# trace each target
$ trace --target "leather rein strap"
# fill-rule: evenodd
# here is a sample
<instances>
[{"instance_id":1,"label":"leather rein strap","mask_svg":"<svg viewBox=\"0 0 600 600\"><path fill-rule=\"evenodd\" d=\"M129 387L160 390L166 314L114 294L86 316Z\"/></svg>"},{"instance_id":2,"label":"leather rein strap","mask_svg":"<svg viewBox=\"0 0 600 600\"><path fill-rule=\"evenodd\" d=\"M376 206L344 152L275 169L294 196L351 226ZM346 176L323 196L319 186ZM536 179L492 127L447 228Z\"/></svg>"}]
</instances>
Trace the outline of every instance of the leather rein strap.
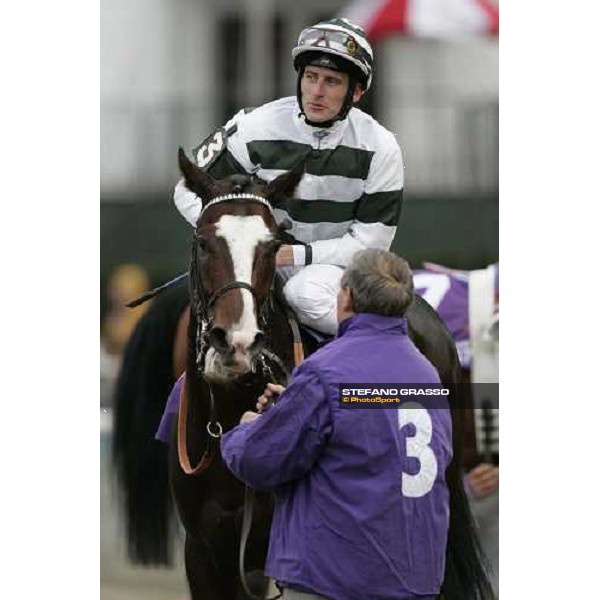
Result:
<instances>
[{"instance_id":1,"label":"leather rein strap","mask_svg":"<svg viewBox=\"0 0 600 600\"><path fill-rule=\"evenodd\" d=\"M186 392L186 388L187 378L184 377L183 383L180 394L180 404L178 414L177 437L177 443L179 462L182 469L186 475L199 475L208 468L212 461L214 456L217 441L221 436L222 430L221 426L216 420L216 412L212 389L209 385L210 395L210 408L209 421L207 425L207 429L208 435L206 448L200 461L195 467L192 466L187 449L187 428L188 396ZM215 431L210 430L213 424Z\"/></svg>"},{"instance_id":2,"label":"leather rein strap","mask_svg":"<svg viewBox=\"0 0 600 600\"><path fill-rule=\"evenodd\" d=\"M246 485L245 489L243 515L239 557L239 567L240 579L245 592L252 600L264 600L264 598L253 593L249 588L246 577L245 568L245 550L252 524L253 509L254 503L254 491L250 486ZM283 595L280 593L275 596L267 599L266 600L278 600Z\"/></svg>"},{"instance_id":3,"label":"leather rein strap","mask_svg":"<svg viewBox=\"0 0 600 600\"><path fill-rule=\"evenodd\" d=\"M287 306L285 308L288 321L292 331L293 337L294 361L296 367L304 361L304 351L299 326L293 311Z\"/></svg>"}]
</instances>

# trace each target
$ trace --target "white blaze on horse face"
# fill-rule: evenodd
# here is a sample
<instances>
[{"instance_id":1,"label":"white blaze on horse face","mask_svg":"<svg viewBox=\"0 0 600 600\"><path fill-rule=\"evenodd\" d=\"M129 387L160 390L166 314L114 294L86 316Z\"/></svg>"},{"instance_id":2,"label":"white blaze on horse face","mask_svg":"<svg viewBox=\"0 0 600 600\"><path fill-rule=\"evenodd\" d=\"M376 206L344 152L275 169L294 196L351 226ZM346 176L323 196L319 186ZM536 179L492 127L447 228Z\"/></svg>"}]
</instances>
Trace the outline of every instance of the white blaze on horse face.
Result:
<instances>
[{"instance_id":1,"label":"white blaze on horse face","mask_svg":"<svg viewBox=\"0 0 600 600\"><path fill-rule=\"evenodd\" d=\"M225 239L232 259L235 280L251 284L252 270L256 248L259 243L271 240L273 236L267 227L262 217L257 215L245 216L223 215L216 224L216 235ZM245 289L240 289L242 296L243 307L242 314L239 321L233 325L228 335L230 343L237 348L247 349L253 342L258 331L258 326L254 309L254 298L251 292Z\"/></svg>"}]
</instances>

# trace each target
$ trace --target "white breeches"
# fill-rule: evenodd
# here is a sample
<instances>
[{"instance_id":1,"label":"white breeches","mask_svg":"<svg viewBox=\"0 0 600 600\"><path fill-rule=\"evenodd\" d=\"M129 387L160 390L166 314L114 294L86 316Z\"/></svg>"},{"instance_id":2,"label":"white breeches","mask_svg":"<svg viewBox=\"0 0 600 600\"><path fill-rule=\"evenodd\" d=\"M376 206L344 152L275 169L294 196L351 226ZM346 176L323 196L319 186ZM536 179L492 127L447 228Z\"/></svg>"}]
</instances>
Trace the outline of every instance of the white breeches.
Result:
<instances>
[{"instance_id":1,"label":"white breeches","mask_svg":"<svg viewBox=\"0 0 600 600\"><path fill-rule=\"evenodd\" d=\"M321 264L313 264L303 267L280 267L278 272L285 282L283 290L286 300L296 314L300 322L323 333L333 335L337 334L337 296L340 286L340 282L344 269L338 266Z\"/></svg>"}]
</instances>

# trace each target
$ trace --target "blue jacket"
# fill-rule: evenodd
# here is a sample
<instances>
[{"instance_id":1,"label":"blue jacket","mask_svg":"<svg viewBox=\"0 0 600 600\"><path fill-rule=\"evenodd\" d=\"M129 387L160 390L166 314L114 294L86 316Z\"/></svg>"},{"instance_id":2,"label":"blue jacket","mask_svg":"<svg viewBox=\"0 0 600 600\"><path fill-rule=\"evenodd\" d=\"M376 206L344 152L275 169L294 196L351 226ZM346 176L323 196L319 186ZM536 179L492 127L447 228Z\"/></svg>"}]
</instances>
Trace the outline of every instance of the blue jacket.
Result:
<instances>
[{"instance_id":1,"label":"blue jacket","mask_svg":"<svg viewBox=\"0 0 600 600\"><path fill-rule=\"evenodd\" d=\"M439 384L438 373L408 338L405 319L360 312L340 324L339 336L295 369L289 385L276 404L254 422L240 425L223 436L221 443L223 459L236 476L254 488L275 492L275 508L265 573L286 585L340 600L386 600L416 597L428 598L439 593L444 571L449 509L445 472L452 455L452 435L449 409L391 407L351 409L340 407L339 386L340 382L370 384L384 383Z\"/></svg>"}]
</instances>

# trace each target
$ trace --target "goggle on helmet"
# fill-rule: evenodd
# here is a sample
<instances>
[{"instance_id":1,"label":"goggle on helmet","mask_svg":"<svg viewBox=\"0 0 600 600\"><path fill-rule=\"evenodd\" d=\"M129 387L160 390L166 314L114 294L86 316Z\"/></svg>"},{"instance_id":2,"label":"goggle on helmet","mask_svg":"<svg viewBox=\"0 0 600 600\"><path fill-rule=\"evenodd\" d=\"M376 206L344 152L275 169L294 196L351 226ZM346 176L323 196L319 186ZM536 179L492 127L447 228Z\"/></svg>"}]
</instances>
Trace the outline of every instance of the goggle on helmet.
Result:
<instances>
[{"instance_id":1,"label":"goggle on helmet","mask_svg":"<svg viewBox=\"0 0 600 600\"><path fill-rule=\"evenodd\" d=\"M319 23L303 30L300 34L297 45L292 51L295 69L298 69L298 59L304 52L320 52L343 58L357 67L363 75L364 91L368 90L372 82L373 62L373 53L370 45L363 30L345 19L332 19L334 20Z\"/></svg>"}]
</instances>

